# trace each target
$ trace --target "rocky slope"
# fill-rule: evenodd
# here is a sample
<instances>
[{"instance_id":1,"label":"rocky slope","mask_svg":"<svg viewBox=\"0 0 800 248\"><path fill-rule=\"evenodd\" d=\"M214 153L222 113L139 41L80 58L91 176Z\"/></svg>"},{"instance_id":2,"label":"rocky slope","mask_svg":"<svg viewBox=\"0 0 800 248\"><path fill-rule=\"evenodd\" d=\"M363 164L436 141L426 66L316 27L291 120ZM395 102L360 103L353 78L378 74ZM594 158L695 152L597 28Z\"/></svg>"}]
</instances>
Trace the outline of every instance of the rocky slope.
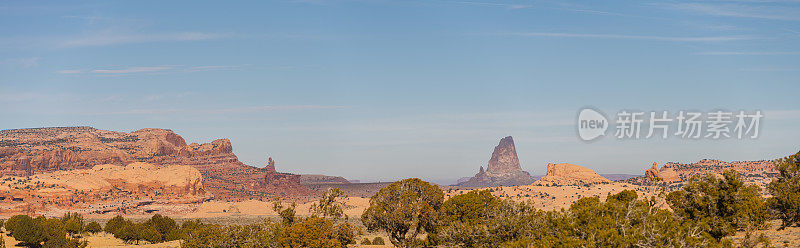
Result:
<instances>
[{"instance_id":1,"label":"rocky slope","mask_svg":"<svg viewBox=\"0 0 800 248\"><path fill-rule=\"evenodd\" d=\"M518 158L512 136L508 136L500 140L499 144L495 147L487 166L487 170L484 171L483 167L480 167L479 172L473 177L466 181L457 184L457 186L468 187L483 187L504 186L525 185L530 184L534 181L531 177L529 173L522 170Z\"/></svg>"},{"instance_id":2,"label":"rocky slope","mask_svg":"<svg viewBox=\"0 0 800 248\"><path fill-rule=\"evenodd\" d=\"M149 128L127 133L101 130L90 127L56 127L6 130L0 131L0 171L5 175L27 176L39 173L61 170L88 169L96 165L105 164L124 165L135 162L145 162L157 165L188 165L198 169L205 179L205 188L217 198L239 198L300 195L307 195L313 193L299 183L299 176L275 172L273 160L267 168L258 168L242 164L233 152L232 145L228 139L220 139L202 144L193 143L187 145L182 137L170 130Z\"/></svg>"},{"instance_id":3,"label":"rocky slope","mask_svg":"<svg viewBox=\"0 0 800 248\"><path fill-rule=\"evenodd\" d=\"M79 211L83 213L150 213L155 211L144 206L160 204L174 206L173 204L190 204L199 203L209 199L212 195L207 192L203 184L203 177L197 169L186 165L154 165L140 162L136 162L123 166L107 164L94 166L90 169L77 169L38 173L32 176L19 177L7 174L0 179L0 216L9 216L17 214L43 214L58 215L66 211ZM173 207L162 213L180 211L180 207Z\"/></svg>"},{"instance_id":4,"label":"rocky slope","mask_svg":"<svg viewBox=\"0 0 800 248\"><path fill-rule=\"evenodd\" d=\"M719 160L708 159L704 159L694 163L681 163L669 162L664 164L660 169L655 161L651 168L646 170L644 178L650 180L657 178L662 181L670 183L687 181L696 175L703 175L707 173L715 173L720 174L726 170L731 169L735 170L746 176L755 177L771 177L778 173L773 166L774 160L742 161L727 162Z\"/></svg>"},{"instance_id":5,"label":"rocky slope","mask_svg":"<svg viewBox=\"0 0 800 248\"><path fill-rule=\"evenodd\" d=\"M91 169L77 169L37 174L31 177L30 184L35 185L50 185L50 187L41 187L48 189L39 191L56 192L62 191L68 194L73 190L84 192L111 191L118 189L133 193L157 192L161 194L188 195L201 196L206 194L201 173L196 169L190 166L180 165L158 166L141 162L137 162L122 166L108 164L95 166ZM3 184L0 189L5 190L12 190L7 185Z\"/></svg>"},{"instance_id":6,"label":"rocky slope","mask_svg":"<svg viewBox=\"0 0 800 248\"><path fill-rule=\"evenodd\" d=\"M609 183L611 180L604 178L592 170L581 166L566 163L556 164L549 163L547 167L547 171L546 175L538 180L535 184L540 185L568 185L581 184L604 183Z\"/></svg>"}]
</instances>

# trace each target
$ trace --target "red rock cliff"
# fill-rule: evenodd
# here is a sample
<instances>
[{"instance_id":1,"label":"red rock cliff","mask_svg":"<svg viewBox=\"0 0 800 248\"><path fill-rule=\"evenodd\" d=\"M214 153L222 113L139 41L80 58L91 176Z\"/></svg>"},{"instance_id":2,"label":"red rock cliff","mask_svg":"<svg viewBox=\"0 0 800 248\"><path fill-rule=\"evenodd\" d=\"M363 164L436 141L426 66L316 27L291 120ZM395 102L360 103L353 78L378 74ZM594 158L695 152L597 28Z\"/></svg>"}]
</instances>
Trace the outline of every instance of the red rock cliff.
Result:
<instances>
[{"instance_id":1,"label":"red rock cliff","mask_svg":"<svg viewBox=\"0 0 800 248\"><path fill-rule=\"evenodd\" d=\"M10 174L24 176L39 172L78 169L87 169L100 164L113 164L122 165L134 162L146 162L158 165L190 165L198 169L206 179L205 186L219 198L234 197L270 196L275 195L285 196L310 194L310 190L300 185L298 177L282 176L273 169L262 169L243 164L233 152L231 142L227 139L220 139L204 144L193 143L188 145L182 137L170 130L149 128L139 130L129 133L101 130L89 127L56 127L6 130L0 131L0 170L4 174ZM277 182L268 182L273 178Z\"/></svg>"}]
</instances>

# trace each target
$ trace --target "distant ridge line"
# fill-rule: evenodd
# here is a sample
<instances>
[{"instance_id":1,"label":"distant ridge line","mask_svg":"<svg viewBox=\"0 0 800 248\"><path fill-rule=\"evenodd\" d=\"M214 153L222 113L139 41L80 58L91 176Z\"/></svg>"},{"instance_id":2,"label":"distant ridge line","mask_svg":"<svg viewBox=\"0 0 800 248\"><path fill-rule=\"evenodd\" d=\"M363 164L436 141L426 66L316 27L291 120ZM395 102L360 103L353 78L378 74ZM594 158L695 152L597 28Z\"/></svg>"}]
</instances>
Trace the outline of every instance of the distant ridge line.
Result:
<instances>
[{"instance_id":1,"label":"distant ridge line","mask_svg":"<svg viewBox=\"0 0 800 248\"><path fill-rule=\"evenodd\" d=\"M12 132L16 132L32 130L56 129L66 129L77 130L94 129L96 129L90 126L62 126L58 127L42 127L28 128L24 128L10 129L0 130L0 132L7 132L11 133Z\"/></svg>"}]
</instances>

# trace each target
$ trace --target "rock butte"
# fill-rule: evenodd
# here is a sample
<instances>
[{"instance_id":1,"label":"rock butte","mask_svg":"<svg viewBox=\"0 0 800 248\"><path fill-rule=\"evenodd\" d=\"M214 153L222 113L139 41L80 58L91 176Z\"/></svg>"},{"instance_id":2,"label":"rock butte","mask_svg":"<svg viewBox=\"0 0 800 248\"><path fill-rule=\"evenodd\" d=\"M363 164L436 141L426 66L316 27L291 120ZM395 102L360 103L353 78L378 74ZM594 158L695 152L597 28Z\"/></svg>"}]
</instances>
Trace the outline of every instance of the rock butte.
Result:
<instances>
[{"instance_id":1,"label":"rock butte","mask_svg":"<svg viewBox=\"0 0 800 248\"><path fill-rule=\"evenodd\" d=\"M481 166L476 175L468 180L457 184L457 186L470 187L484 187L503 186L526 185L530 184L534 181L528 172L522 171L517 155L513 139L510 135L501 139L498 145L495 147L488 164L486 172Z\"/></svg>"},{"instance_id":2,"label":"rock butte","mask_svg":"<svg viewBox=\"0 0 800 248\"><path fill-rule=\"evenodd\" d=\"M546 175L538 180L535 184L540 185L570 185L584 183L606 183L612 181L603 177L592 170L581 166L566 163L556 164L549 163L547 167L547 171Z\"/></svg>"},{"instance_id":3,"label":"rock butte","mask_svg":"<svg viewBox=\"0 0 800 248\"><path fill-rule=\"evenodd\" d=\"M243 164L234 153L229 139L218 139L205 144L192 143L187 145L184 139L170 130L150 128L138 130L130 133L101 130L90 127L55 127L6 130L0 131L0 172L5 175L25 176L61 170L89 169L96 165L108 164L124 165L136 162L145 162L155 165L188 165L198 170L204 177L204 188L218 199L235 199L280 196L285 197L311 195L313 191L300 184L300 176L275 172L275 161L270 158L268 168L259 168Z\"/></svg>"}]
</instances>

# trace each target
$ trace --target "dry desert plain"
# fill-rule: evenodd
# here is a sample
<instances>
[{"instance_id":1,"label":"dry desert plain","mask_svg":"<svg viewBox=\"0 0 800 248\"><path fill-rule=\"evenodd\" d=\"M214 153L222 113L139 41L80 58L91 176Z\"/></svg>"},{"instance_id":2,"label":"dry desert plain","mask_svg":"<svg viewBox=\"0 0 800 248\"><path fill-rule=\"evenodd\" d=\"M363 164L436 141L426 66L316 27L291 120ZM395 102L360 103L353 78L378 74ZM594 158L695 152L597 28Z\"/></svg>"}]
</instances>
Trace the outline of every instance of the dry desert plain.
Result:
<instances>
[{"instance_id":1,"label":"dry desert plain","mask_svg":"<svg viewBox=\"0 0 800 248\"><path fill-rule=\"evenodd\" d=\"M612 182L589 185L565 185L555 186L533 185L509 186L478 188L478 190L490 190L492 194L501 198L517 201L533 201L536 207L543 210L555 210L566 208L581 197L599 197L604 200L607 195L612 194L625 190L635 190L641 198L655 196L663 207L667 207L659 194L665 187L654 185L638 185L625 182ZM219 201L212 200L196 204L186 204L185 208L194 209L186 214L170 216L180 222L192 219L198 219L206 223L229 224L241 224L258 223L266 219L276 219L277 215L272 209L272 203L258 200L232 201ZM83 240L88 241L89 247L180 247L180 241L175 241L156 244L147 244L145 240L138 244L127 244L109 234L102 233L94 235L86 235ZM800 227L791 227L777 232L778 221L774 221L769 229L757 231L768 236L777 247L800 247ZM359 224L358 217L369 205L369 198L361 197L347 197L345 211L352 223ZM446 198L474 190L449 186L442 186ZM297 203L297 215L309 215L309 209L312 202ZM86 214L87 219L103 223L114 215L92 214ZM387 235L380 233L365 233L356 240L366 237L371 239L377 236L381 236L388 241ZM14 247L18 242L11 237L3 235L7 247ZM742 232L730 238L736 242L744 238ZM129 215L125 217L145 219L149 215ZM382 246L371 245L362 247L394 247L390 244Z\"/></svg>"}]
</instances>

